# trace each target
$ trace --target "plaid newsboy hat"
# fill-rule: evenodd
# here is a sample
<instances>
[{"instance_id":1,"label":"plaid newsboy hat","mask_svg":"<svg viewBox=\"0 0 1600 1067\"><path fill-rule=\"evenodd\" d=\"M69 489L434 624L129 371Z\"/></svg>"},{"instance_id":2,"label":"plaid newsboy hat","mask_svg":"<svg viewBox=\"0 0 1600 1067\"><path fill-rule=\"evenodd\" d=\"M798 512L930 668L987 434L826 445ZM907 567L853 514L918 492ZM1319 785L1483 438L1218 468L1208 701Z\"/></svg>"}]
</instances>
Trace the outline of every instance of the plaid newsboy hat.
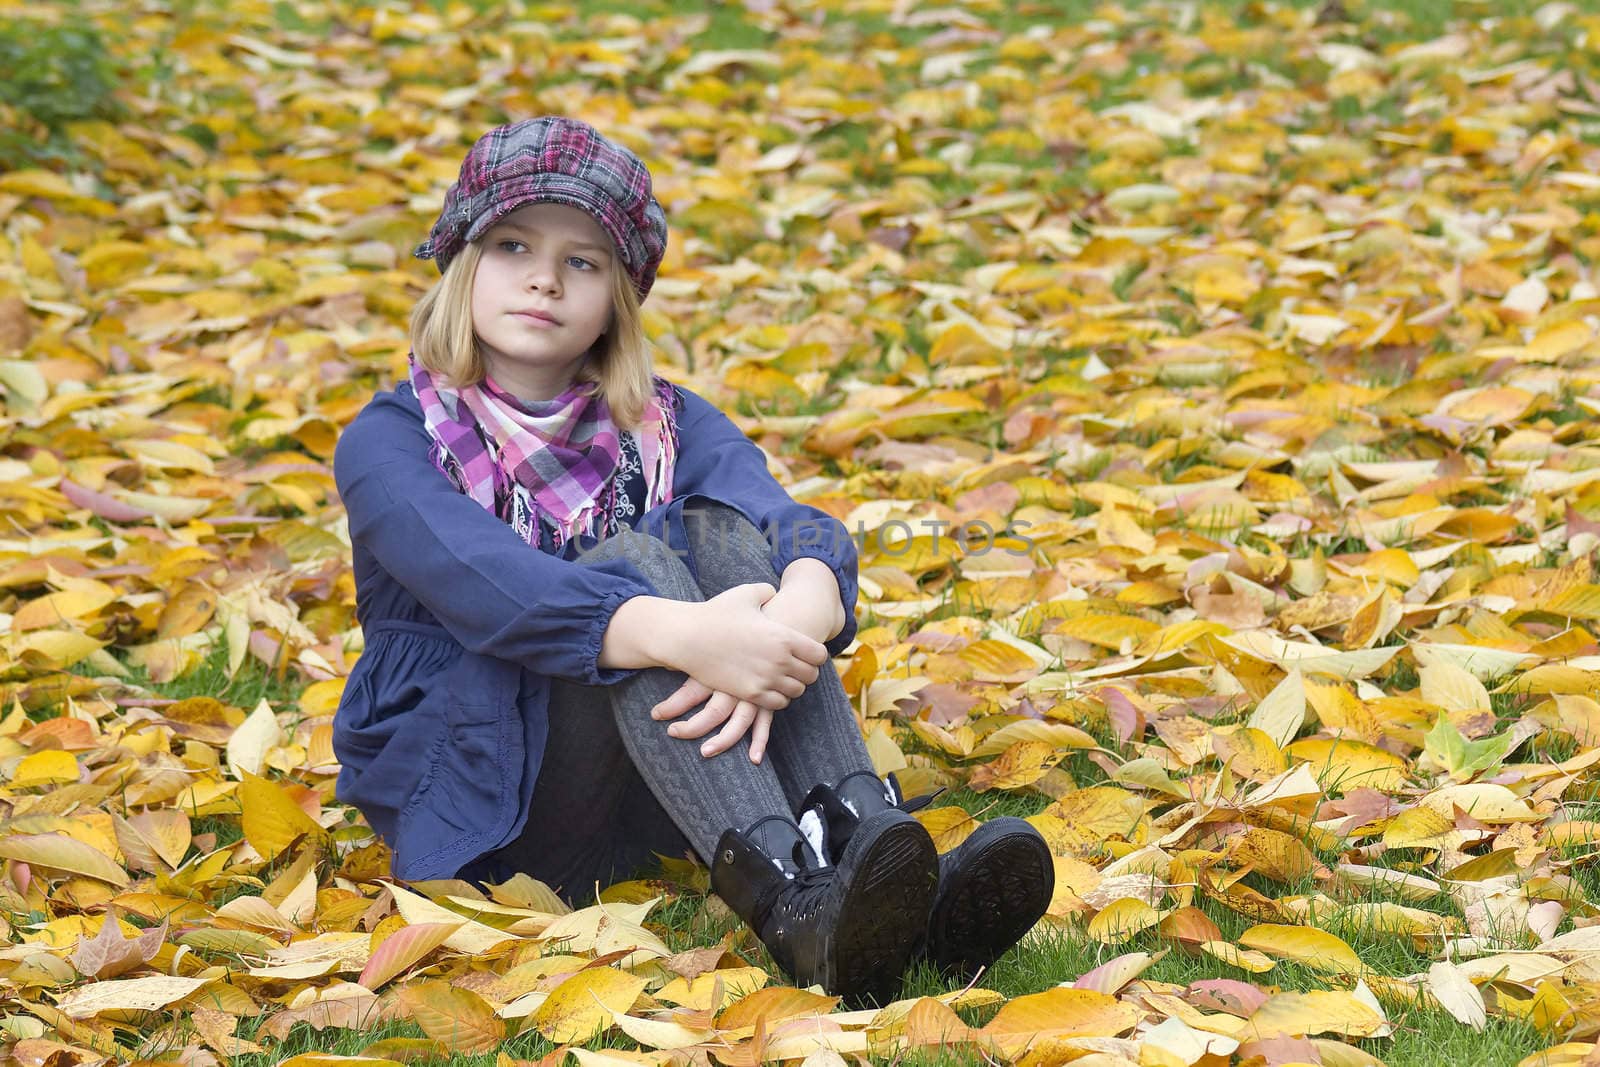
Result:
<instances>
[{"instance_id":1,"label":"plaid newsboy hat","mask_svg":"<svg viewBox=\"0 0 1600 1067\"><path fill-rule=\"evenodd\" d=\"M649 171L639 157L580 120L547 116L500 126L484 134L467 153L456 182L447 190L444 206L427 239L413 251L416 258L433 259L442 273L466 243L477 239L502 217L524 205L543 201L564 204L589 212L611 238L641 301L651 289L666 246L667 226L663 209L653 195Z\"/></svg>"}]
</instances>

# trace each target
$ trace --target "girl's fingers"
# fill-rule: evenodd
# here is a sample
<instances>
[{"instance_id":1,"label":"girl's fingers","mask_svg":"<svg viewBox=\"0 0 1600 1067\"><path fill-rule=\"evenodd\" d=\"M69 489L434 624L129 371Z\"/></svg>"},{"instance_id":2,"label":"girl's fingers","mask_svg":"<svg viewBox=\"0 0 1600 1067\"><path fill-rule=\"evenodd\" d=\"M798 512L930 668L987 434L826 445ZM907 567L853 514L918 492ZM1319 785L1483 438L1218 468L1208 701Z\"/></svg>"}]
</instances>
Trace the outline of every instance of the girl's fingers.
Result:
<instances>
[{"instance_id":1,"label":"girl's fingers","mask_svg":"<svg viewBox=\"0 0 1600 1067\"><path fill-rule=\"evenodd\" d=\"M733 712L737 703L736 699L724 693L715 693L705 707L688 719L673 723L668 728L669 735L676 738L697 738L704 735L728 719Z\"/></svg>"},{"instance_id":2,"label":"girl's fingers","mask_svg":"<svg viewBox=\"0 0 1600 1067\"><path fill-rule=\"evenodd\" d=\"M773 717L773 712L761 709L756 712L750 733L749 757L752 763L758 764L762 762L769 736Z\"/></svg>"},{"instance_id":3,"label":"girl's fingers","mask_svg":"<svg viewBox=\"0 0 1600 1067\"><path fill-rule=\"evenodd\" d=\"M748 731L758 712L757 708L748 702L740 702L732 715L720 731L701 746L701 754L708 757L717 755L732 747Z\"/></svg>"},{"instance_id":4,"label":"girl's fingers","mask_svg":"<svg viewBox=\"0 0 1600 1067\"><path fill-rule=\"evenodd\" d=\"M800 634L793 650L794 655L809 665L819 668L829 657L824 644Z\"/></svg>"},{"instance_id":5,"label":"girl's fingers","mask_svg":"<svg viewBox=\"0 0 1600 1067\"><path fill-rule=\"evenodd\" d=\"M780 711L787 707L791 698L783 693L776 690L769 690L754 697L750 702L754 707L771 711Z\"/></svg>"},{"instance_id":6,"label":"girl's fingers","mask_svg":"<svg viewBox=\"0 0 1600 1067\"><path fill-rule=\"evenodd\" d=\"M679 689L651 709L652 718L659 721L677 718L695 707L712 695L713 690L692 678L686 680Z\"/></svg>"}]
</instances>

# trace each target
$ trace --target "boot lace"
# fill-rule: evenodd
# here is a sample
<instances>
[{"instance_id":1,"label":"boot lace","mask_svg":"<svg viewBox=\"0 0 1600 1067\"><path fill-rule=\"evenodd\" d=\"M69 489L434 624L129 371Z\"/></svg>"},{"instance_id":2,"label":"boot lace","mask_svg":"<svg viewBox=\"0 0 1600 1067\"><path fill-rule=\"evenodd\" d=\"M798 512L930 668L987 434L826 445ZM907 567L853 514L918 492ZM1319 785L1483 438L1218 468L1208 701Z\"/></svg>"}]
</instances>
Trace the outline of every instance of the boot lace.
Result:
<instances>
[{"instance_id":1,"label":"boot lace","mask_svg":"<svg viewBox=\"0 0 1600 1067\"><path fill-rule=\"evenodd\" d=\"M818 868L804 869L797 872L792 880L786 880L782 894L790 914L797 918L809 918L819 910L826 900L835 871L832 866Z\"/></svg>"}]
</instances>

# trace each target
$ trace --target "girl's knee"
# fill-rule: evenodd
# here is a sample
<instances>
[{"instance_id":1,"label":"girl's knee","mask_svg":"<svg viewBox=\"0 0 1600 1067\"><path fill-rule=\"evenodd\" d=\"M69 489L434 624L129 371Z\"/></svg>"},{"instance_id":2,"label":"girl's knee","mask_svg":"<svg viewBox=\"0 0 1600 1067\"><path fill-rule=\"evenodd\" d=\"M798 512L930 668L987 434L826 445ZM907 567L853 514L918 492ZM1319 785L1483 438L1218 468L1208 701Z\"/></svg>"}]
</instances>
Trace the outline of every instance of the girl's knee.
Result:
<instances>
[{"instance_id":1,"label":"girl's knee","mask_svg":"<svg viewBox=\"0 0 1600 1067\"><path fill-rule=\"evenodd\" d=\"M600 542L577 557L580 562L593 563L624 559L654 584L663 595L677 599L698 599L698 595L679 595L698 588L685 560L685 553L654 537L636 531L624 529Z\"/></svg>"},{"instance_id":2,"label":"girl's knee","mask_svg":"<svg viewBox=\"0 0 1600 1067\"><path fill-rule=\"evenodd\" d=\"M725 566L738 562L743 570L755 570L761 581L768 578L759 572L772 572L771 558L773 547L764 534L739 511L720 502L707 502L685 512L685 523L697 562L709 559L719 560ZM758 580L753 576L745 580Z\"/></svg>"}]
</instances>

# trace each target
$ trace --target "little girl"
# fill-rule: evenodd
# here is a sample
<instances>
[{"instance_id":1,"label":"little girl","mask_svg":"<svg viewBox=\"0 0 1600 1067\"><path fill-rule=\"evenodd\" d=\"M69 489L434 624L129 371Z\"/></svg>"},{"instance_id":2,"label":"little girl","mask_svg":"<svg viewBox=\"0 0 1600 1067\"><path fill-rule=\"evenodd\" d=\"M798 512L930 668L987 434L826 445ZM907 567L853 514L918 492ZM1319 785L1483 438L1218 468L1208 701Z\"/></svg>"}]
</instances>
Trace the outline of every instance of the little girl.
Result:
<instances>
[{"instance_id":1,"label":"little girl","mask_svg":"<svg viewBox=\"0 0 1600 1067\"><path fill-rule=\"evenodd\" d=\"M584 123L549 116L495 128L473 145L418 256L434 260L443 274L412 314L410 380L372 400L339 440L334 471L348 513L364 649L334 722L340 798L357 806L393 848L398 878L497 881L527 871L576 903L661 854L694 853L710 866L712 886L797 981L883 1002L914 955L957 970L984 965L1029 930L1049 902L1054 869L1041 837L1019 819L993 820L942 861L897 789L877 780L831 660L854 639L855 549L842 523L793 501L769 474L762 451L703 398L654 376L638 315L664 252L668 229L643 162Z\"/></svg>"}]
</instances>

